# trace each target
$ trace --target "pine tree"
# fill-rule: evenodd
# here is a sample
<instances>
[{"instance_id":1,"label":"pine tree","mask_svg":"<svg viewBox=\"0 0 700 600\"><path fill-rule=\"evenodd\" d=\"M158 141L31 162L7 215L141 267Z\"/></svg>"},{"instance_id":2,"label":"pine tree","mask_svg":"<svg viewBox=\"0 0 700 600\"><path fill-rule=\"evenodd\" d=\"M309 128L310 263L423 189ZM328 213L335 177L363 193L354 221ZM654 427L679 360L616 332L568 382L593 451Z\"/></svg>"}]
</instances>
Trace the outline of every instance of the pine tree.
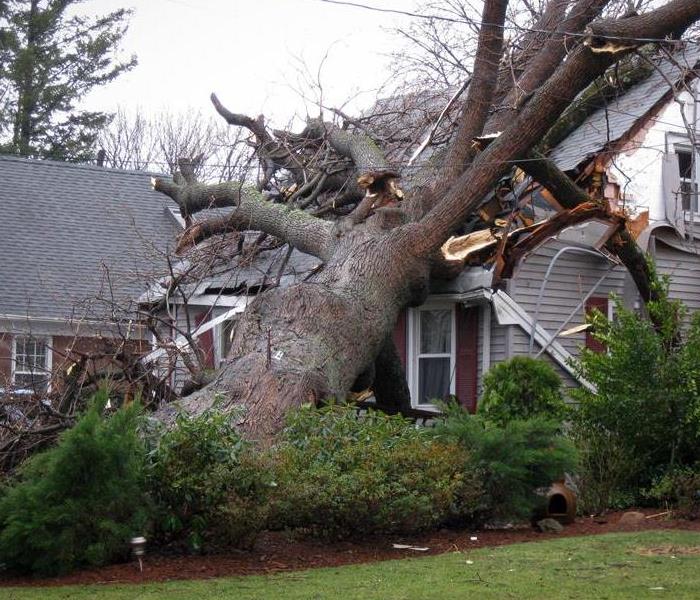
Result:
<instances>
[{"instance_id":1,"label":"pine tree","mask_svg":"<svg viewBox=\"0 0 700 600\"><path fill-rule=\"evenodd\" d=\"M129 10L121 9L103 16L91 17L71 15L70 7L80 0L0 0L0 22L3 26L0 43L0 132L3 136L0 150L7 153L74 161L90 160L96 134L111 118L107 113L79 110L78 103L92 88L108 83L136 65L136 57L122 62L117 55L119 43L126 31Z\"/></svg>"}]
</instances>

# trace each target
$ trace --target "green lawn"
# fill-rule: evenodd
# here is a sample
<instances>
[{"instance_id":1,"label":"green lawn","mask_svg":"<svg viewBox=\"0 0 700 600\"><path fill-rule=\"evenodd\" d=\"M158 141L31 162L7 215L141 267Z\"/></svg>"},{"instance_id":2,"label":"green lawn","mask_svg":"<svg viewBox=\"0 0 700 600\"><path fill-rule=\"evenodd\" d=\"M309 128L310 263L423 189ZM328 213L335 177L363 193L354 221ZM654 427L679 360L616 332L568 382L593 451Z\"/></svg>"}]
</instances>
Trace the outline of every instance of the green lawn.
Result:
<instances>
[{"instance_id":1,"label":"green lawn","mask_svg":"<svg viewBox=\"0 0 700 600\"><path fill-rule=\"evenodd\" d=\"M351 600L355 599L410 600L462 598L557 598L633 599L666 597L676 599L700 597L700 533L672 531L653 532L570 538L441 555L335 568L327 568L269 576L253 576L201 581L175 582L128 586L111 585L47 588L0 588L0 597L8 600L43 599L218 599L334 599Z\"/></svg>"}]
</instances>

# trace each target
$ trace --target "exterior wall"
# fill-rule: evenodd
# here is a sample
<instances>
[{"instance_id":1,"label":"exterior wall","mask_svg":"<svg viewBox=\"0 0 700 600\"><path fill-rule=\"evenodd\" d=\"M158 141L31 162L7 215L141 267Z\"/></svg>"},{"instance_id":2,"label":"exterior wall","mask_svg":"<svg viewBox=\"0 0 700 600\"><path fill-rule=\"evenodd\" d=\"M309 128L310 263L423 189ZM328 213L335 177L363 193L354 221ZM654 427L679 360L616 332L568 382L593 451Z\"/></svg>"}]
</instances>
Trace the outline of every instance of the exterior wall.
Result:
<instances>
[{"instance_id":1,"label":"exterior wall","mask_svg":"<svg viewBox=\"0 0 700 600\"><path fill-rule=\"evenodd\" d=\"M49 349L50 357L51 376L55 383L61 375L80 354L99 354L113 351L115 342L121 344L121 340L107 337L68 335L55 335L43 334L35 327L30 334L39 337L47 337L50 341ZM13 341L15 335L24 335L23 332L15 331L11 332L0 332L0 389L11 389L13 365L12 366ZM134 339L127 342L123 350L138 355L145 353L150 349L150 343L145 340ZM99 370L113 366L112 361L106 357L95 359L90 368Z\"/></svg>"},{"instance_id":2,"label":"exterior wall","mask_svg":"<svg viewBox=\"0 0 700 600\"><path fill-rule=\"evenodd\" d=\"M620 187L623 198L627 205L639 212L649 210L650 221L662 221L666 219L662 171L662 156L667 150L668 134L674 134L681 137L688 137L680 103L672 100L630 141L627 149L616 156L609 170L609 174ZM691 94L686 91L679 94L678 100L685 105L685 116L688 123L692 125L693 115ZM696 80L695 85L696 91L700 88L700 84Z\"/></svg>"},{"instance_id":3,"label":"exterior wall","mask_svg":"<svg viewBox=\"0 0 700 600\"><path fill-rule=\"evenodd\" d=\"M520 326L510 326L511 332L511 356L528 356L529 343L530 337ZM539 357L552 365L561 378L565 388L574 388L580 385L574 378L545 352ZM541 348L540 344L534 343L532 357L536 357ZM577 354L578 348L573 354Z\"/></svg>"},{"instance_id":4,"label":"exterior wall","mask_svg":"<svg viewBox=\"0 0 700 600\"><path fill-rule=\"evenodd\" d=\"M622 296L624 291L626 271L623 267L616 267L610 272L611 263L603 258L587 254L567 252L561 254L551 271L538 308L538 298L544 277L556 253L568 245L558 240L551 240L522 261L511 283L510 295L517 302L533 317L537 316L538 323L549 333L554 335L577 305L581 303L599 279L606 274L605 278L593 294L596 297L608 297L611 292ZM576 354L581 346L585 345L585 332L556 339L569 353ZM529 336L524 333L514 337L511 354L528 354L529 344ZM575 314L564 329L585 323L585 304Z\"/></svg>"},{"instance_id":5,"label":"exterior wall","mask_svg":"<svg viewBox=\"0 0 700 600\"><path fill-rule=\"evenodd\" d=\"M506 342L508 326L502 326L498 324L490 304L484 304L481 308L480 322L478 344L478 374L477 397L480 397L483 387L483 378L485 371L489 369L494 365L507 359L507 346ZM480 325L486 321L488 329L488 349L486 348L487 344L484 339L484 327ZM484 356L487 351L489 356Z\"/></svg>"},{"instance_id":6,"label":"exterior wall","mask_svg":"<svg viewBox=\"0 0 700 600\"><path fill-rule=\"evenodd\" d=\"M672 298L682 300L687 307L692 312L700 310L700 255L688 252L684 252L656 240L654 254L658 271L671 277L669 293Z\"/></svg>"},{"instance_id":7,"label":"exterior wall","mask_svg":"<svg viewBox=\"0 0 700 600\"><path fill-rule=\"evenodd\" d=\"M0 335L0 389L7 389L11 382L12 368L12 335L7 333L2 332Z\"/></svg>"}]
</instances>

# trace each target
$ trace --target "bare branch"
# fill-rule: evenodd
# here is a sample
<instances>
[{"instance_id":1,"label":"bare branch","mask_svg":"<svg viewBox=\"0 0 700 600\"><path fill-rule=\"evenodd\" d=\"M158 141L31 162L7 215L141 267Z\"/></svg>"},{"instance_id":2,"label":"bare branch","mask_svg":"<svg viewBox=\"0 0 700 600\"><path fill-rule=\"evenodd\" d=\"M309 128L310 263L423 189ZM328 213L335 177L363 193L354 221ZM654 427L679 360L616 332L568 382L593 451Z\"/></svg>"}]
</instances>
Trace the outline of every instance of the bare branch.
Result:
<instances>
[{"instance_id":1,"label":"bare branch","mask_svg":"<svg viewBox=\"0 0 700 600\"><path fill-rule=\"evenodd\" d=\"M211 185L197 183L180 185L161 178L153 180L154 189L167 195L176 202L184 214L188 215L210 208L232 207L234 209L228 217L226 226L231 230L259 230L287 241L299 250L323 259L327 257L331 249L334 224L314 217L302 211L266 201L260 192L236 182L229 182ZM217 229L212 225L212 230L221 231L220 221Z\"/></svg>"}]
</instances>

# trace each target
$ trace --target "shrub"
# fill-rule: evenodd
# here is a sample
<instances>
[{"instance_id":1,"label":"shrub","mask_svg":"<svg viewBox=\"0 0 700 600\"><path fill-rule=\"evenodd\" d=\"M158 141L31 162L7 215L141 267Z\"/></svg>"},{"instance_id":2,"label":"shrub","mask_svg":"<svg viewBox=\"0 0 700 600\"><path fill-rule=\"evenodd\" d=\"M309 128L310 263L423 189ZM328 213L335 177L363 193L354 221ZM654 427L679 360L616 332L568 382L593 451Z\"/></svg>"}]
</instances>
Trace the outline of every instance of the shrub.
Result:
<instances>
[{"instance_id":1,"label":"shrub","mask_svg":"<svg viewBox=\"0 0 700 600\"><path fill-rule=\"evenodd\" d=\"M60 574L87 565L97 566L128 556L130 537L143 532L148 516L146 499L143 492L143 471L144 447L137 433L139 407L135 404L121 409L107 419L103 414L108 392L102 391L97 394L88 410L71 429L62 434L57 445L34 456L20 468L17 478L0 499L0 560L10 569L42 575Z\"/></svg>"},{"instance_id":2,"label":"shrub","mask_svg":"<svg viewBox=\"0 0 700 600\"><path fill-rule=\"evenodd\" d=\"M550 364L544 361L528 357L519 356L495 365L485 374L483 382L483 392L478 411L485 419L501 425L515 419L526 419L537 416L541 416L559 421L565 416L566 408L561 392L561 380Z\"/></svg>"},{"instance_id":3,"label":"shrub","mask_svg":"<svg viewBox=\"0 0 700 600\"><path fill-rule=\"evenodd\" d=\"M677 469L673 473L668 473L655 481L653 486L645 495L660 504L664 504L674 508L680 516L690 519L696 519L700 517L700 464L693 467L685 467Z\"/></svg>"},{"instance_id":4,"label":"shrub","mask_svg":"<svg viewBox=\"0 0 700 600\"><path fill-rule=\"evenodd\" d=\"M607 508L623 509L635 504L636 496L625 490L631 474L636 473L639 469L637 462L627 446L608 430L600 428L583 427L576 424L568 431L578 451L578 464L576 468L578 488L578 507L585 514L596 514L604 512Z\"/></svg>"},{"instance_id":5,"label":"shrub","mask_svg":"<svg viewBox=\"0 0 700 600\"><path fill-rule=\"evenodd\" d=\"M276 484L272 510L274 526L307 530L314 534L334 538L373 533L408 533L427 529L443 522L475 512L482 493L478 474L466 468L468 456L457 445L439 442L404 418L370 411L364 416L358 416L353 407L334 405L320 410L307 407L292 413L282 441L274 450Z\"/></svg>"},{"instance_id":6,"label":"shrub","mask_svg":"<svg viewBox=\"0 0 700 600\"><path fill-rule=\"evenodd\" d=\"M438 438L462 447L469 454L469 470L481 472L484 488L480 518L485 521L494 519L505 520L527 520L544 500L537 490L548 487L554 481L561 478L566 471L572 470L576 463L576 453L570 441L561 434L559 423L539 417L523 420L512 420L501 425L470 414L458 405L450 405L446 410L446 419L434 429L434 433Z\"/></svg>"},{"instance_id":7,"label":"shrub","mask_svg":"<svg viewBox=\"0 0 700 600\"><path fill-rule=\"evenodd\" d=\"M617 478L614 482L604 481L608 474L594 466L608 460L601 454L609 452L605 443L582 454L588 460L581 465L581 476L593 486L614 487L617 494L625 494L634 501L641 501L639 490L650 486L654 480L674 471L678 466L691 465L700 459L700 329L700 312L688 324L685 310L680 303L667 299L667 281L655 282L660 298L647 307L656 324L626 309L616 300L616 320L609 322L599 314L593 315L594 335L607 346L607 353L597 353L584 349L577 367L579 374L596 386L596 393L583 388L573 392L580 405L572 417L578 439L587 444L595 438L613 440L621 456L627 457L626 476Z\"/></svg>"},{"instance_id":8,"label":"shrub","mask_svg":"<svg viewBox=\"0 0 700 600\"><path fill-rule=\"evenodd\" d=\"M148 485L156 506L155 534L159 543L186 544L191 550L198 551L230 546L249 546L265 524L268 482L264 464L256 460L251 448L241 437L234 427L235 414L227 414L211 409L198 416L189 416L183 413L178 414L173 427L165 431L159 430L152 437L153 445L148 454Z\"/></svg>"}]
</instances>

